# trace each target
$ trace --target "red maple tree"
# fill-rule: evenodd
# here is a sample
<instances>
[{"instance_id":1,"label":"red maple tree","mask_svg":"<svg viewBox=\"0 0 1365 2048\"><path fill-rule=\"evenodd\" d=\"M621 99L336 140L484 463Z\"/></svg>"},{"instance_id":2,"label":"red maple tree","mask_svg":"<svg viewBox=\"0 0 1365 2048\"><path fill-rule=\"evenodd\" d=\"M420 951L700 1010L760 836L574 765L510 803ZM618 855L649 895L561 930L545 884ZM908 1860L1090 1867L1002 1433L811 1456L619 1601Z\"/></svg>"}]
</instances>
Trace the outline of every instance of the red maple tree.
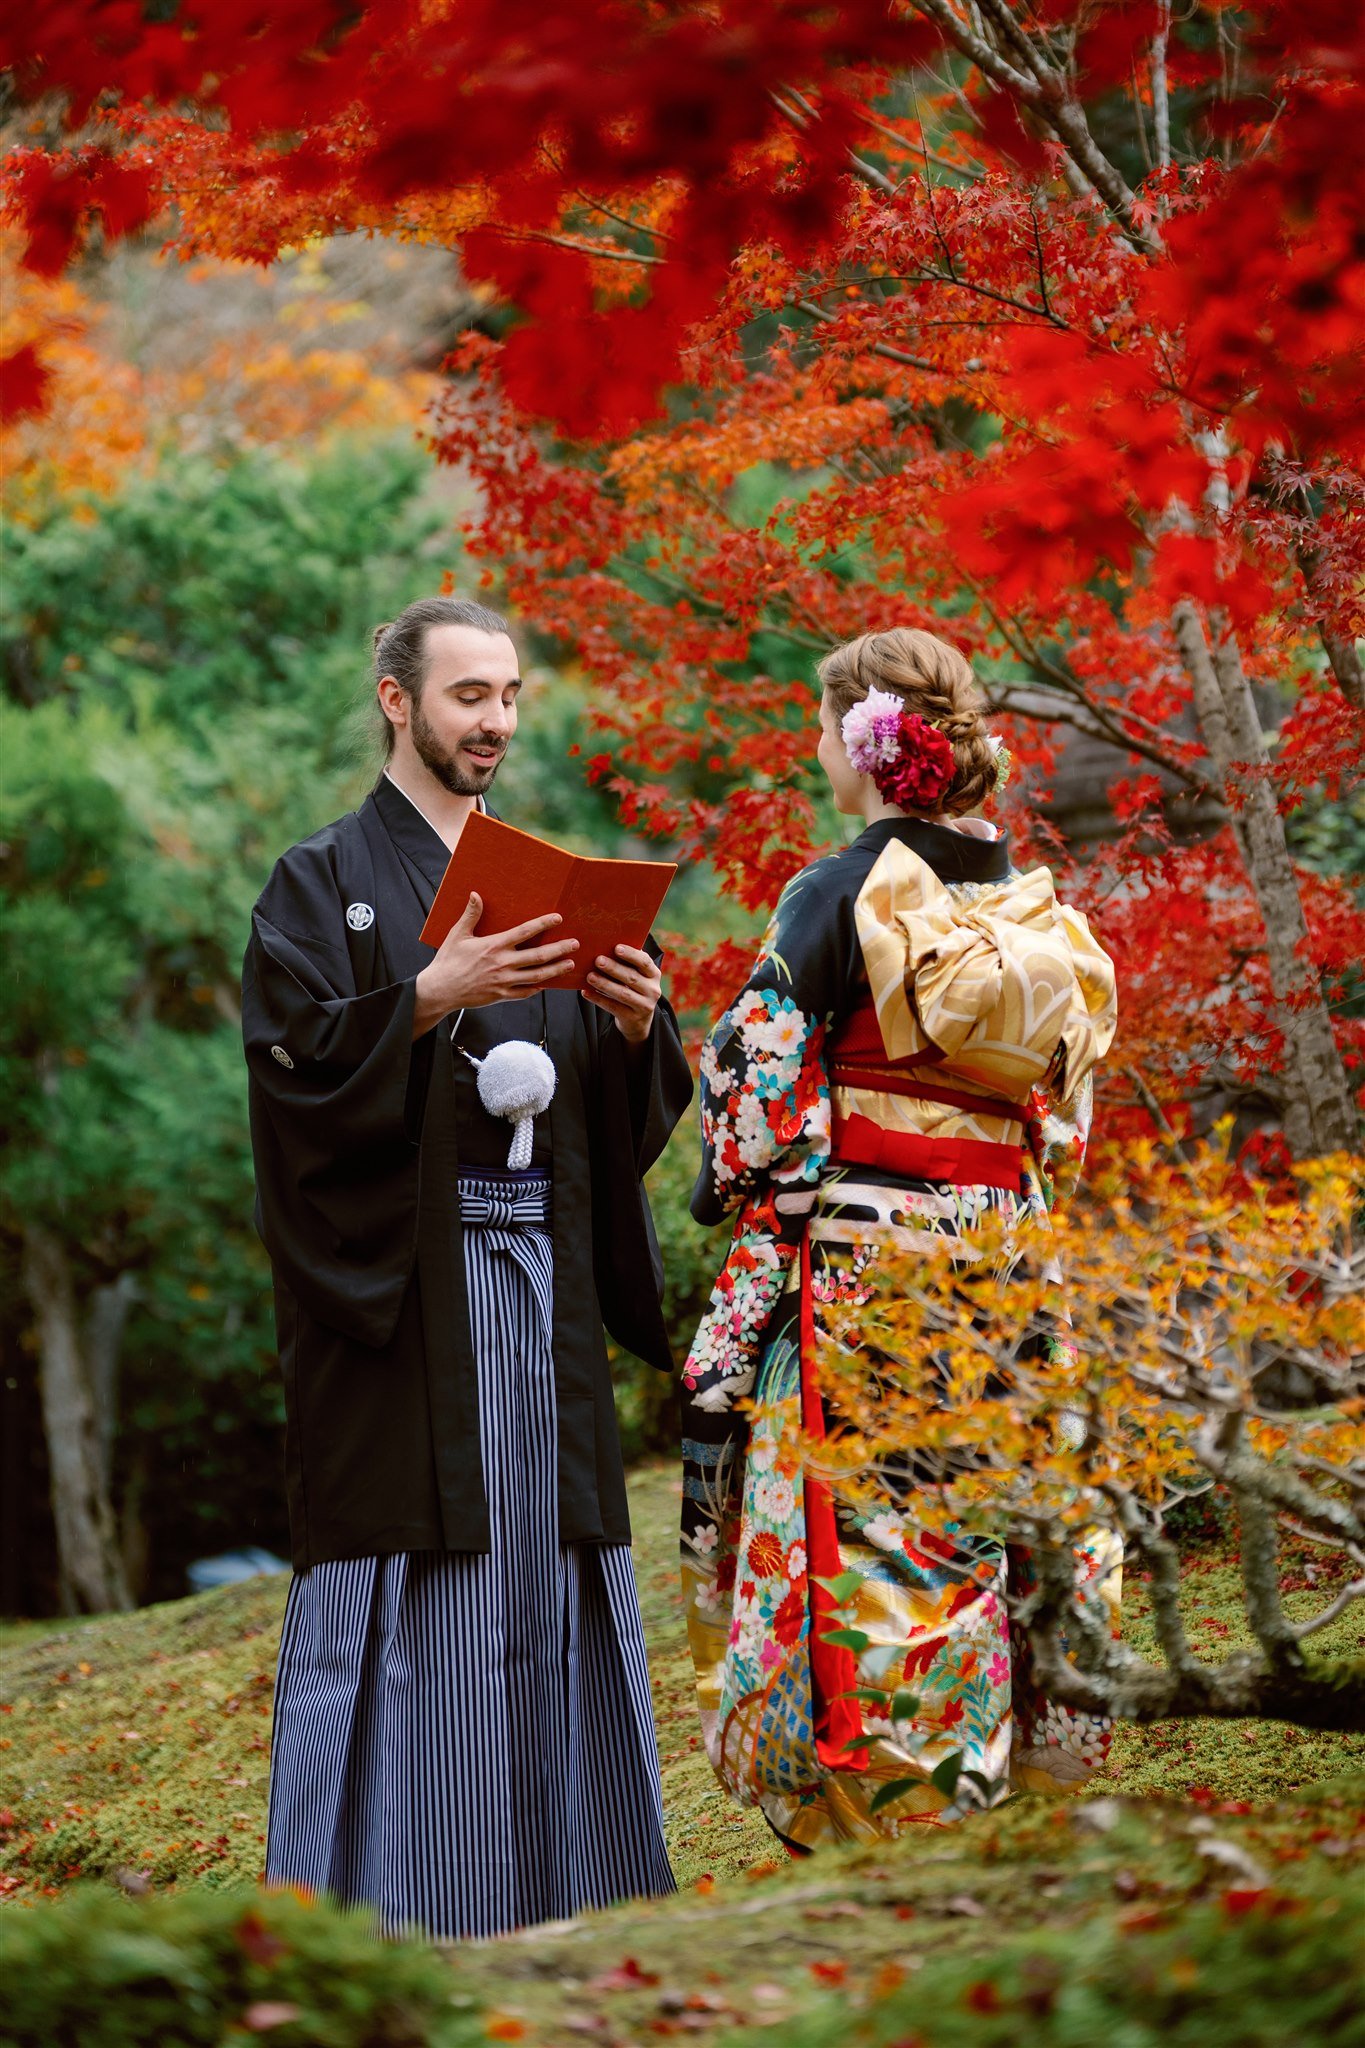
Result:
<instances>
[{"instance_id":1,"label":"red maple tree","mask_svg":"<svg viewBox=\"0 0 1365 2048\"><path fill-rule=\"evenodd\" d=\"M305 236L359 225L449 242L516 312L500 340L472 335L457 356L435 441L481 480L484 506L471 537L518 609L570 645L602 686L602 737L589 772L613 779L631 818L706 857L744 912L757 912L812 848L811 659L835 638L895 621L946 630L972 654L1024 770L1007 809L1018 853L1054 856L1033 804L1071 730L1112 744L1118 837L1069 881L1120 956L1127 993L1123 1062L1135 1111L1168 1117L1201 1074L1273 1096L1297 1156L1353 1145L1363 1031L1339 1001L1365 950L1360 909L1345 885L1296 864L1285 822L1311 792L1338 794L1360 761L1365 192L1353 170L1365 27L1345 0L1171 6L1171 0L875 0L711 0L706 6L338 5L316 0L266 12L234 0L151 24L134 0L39 0L6 30L0 57L47 127L7 164L5 210L27 228L29 263L53 273L95 234L127 234L174 206L173 243L264 260ZM712 995L735 974L734 940L694 964L689 993ZM780 481L757 521L740 500L758 464ZM13 366L21 403L42 404L41 354Z\"/></svg>"}]
</instances>

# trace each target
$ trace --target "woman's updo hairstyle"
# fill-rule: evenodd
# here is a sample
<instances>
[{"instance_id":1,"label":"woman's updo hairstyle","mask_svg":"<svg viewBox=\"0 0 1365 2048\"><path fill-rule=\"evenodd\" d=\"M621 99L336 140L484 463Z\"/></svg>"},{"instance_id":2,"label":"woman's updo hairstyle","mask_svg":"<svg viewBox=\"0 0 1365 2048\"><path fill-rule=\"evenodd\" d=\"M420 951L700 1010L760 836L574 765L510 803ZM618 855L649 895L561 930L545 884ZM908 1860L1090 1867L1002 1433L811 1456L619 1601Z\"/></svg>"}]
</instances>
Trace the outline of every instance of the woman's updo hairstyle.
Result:
<instances>
[{"instance_id":1,"label":"woman's updo hairstyle","mask_svg":"<svg viewBox=\"0 0 1365 2048\"><path fill-rule=\"evenodd\" d=\"M984 721L985 704L978 690L970 663L958 649L927 631L904 627L860 636L829 653L819 664L818 673L835 719L839 721L874 688L900 696L908 712L917 714L940 729L953 746L958 771L937 809L957 816L977 809L996 786L998 764Z\"/></svg>"}]
</instances>

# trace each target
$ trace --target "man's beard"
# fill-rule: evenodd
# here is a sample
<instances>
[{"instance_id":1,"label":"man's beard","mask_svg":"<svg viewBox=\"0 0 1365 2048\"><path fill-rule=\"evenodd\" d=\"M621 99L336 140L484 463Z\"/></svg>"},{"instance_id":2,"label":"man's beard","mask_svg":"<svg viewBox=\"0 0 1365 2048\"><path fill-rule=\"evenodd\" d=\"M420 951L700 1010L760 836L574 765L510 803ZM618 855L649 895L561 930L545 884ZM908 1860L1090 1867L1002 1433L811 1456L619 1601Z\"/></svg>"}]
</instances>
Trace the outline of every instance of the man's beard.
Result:
<instances>
[{"instance_id":1,"label":"man's beard","mask_svg":"<svg viewBox=\"0 0 1365 2048\"><path fill-rule=\"evenodd\" d=\"M450 793L461 797L478 796L488 789L497 772L505 747L501 748L495 761L487 767L479 767L473 761L462 758L462 749L451 751L442 745L421 710L420 699L412 703L410 730L414 749L425 766Z\"/></svg>"}]
</instances>

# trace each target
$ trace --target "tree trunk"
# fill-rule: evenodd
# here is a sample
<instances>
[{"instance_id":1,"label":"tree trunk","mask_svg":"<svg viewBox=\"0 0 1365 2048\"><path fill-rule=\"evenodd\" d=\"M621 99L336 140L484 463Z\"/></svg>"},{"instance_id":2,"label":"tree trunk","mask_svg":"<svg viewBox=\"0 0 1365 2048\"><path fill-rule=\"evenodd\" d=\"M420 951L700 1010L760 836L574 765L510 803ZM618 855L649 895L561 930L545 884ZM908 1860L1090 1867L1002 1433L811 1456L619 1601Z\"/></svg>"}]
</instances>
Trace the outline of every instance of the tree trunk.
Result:
<instances>
[{"instance_id":1,"label":"tree trunk","mask_svg":"<svg viewBox=\"0 0 1365 2048\"><path fill-rule=\"evenodd\" d=\"M1324 590L1322 576L1322 558L1319 550L1305 545L1297 550L1297 560L1310 596L1323 607L1324 614L1319 624L1319 635L1331 669L1345 701L1356 711L1365 711L1365 673L1355 640L1333 631L1325 621L1329 606L1328 593Z\"/></svg>"},{"instance_id":2,"label":"tree trunk","mask_svg":"<svg viewBox=\"0 0 1365 2048\"><path fill-rule=\"evenodd\" d=\"M1307 925L1282 820L1267 772L1268 760L1262 729L1234 635L1214 621L1216 635L1212 653L1197 609L1186 599L1173 612L1174 635L1191 684L1204 744L1227 790L1242 797L1232 822L1264 923L1276 1019L1285 1041L1287 1064L1275 1082L1280 1096L1285 1137L1296 1160L1356 1147L1359 1121L1316 971L1307 956Z\"/></svg>"},{"instance_id":3,"label":"tree trunk","mask_svg":"<svg viewBox=\"0 0 1365 2048\"><path fill-rule=\"evenodd\" d=\"M137 1289L132 1273L123 1273L115 1282L94 1288L85 1319L83 1353L93 1409L102 1489L112 1498L112 1460L118 1413L118 1375L124 1329Z\"/></svg>"},{"instance_id":4,"label":"tree trunk","mask_svg":"<svg viewBox=\"0 0 1365 2048\"><path fill-rule=\"evenodd\" d=\"M23 1282L38 1325L41 1399L51 1479L51 1493L62 1584L72 1603L93 1613L132 1606L121 1557L107 1474L107 1460L90 1363L86 1355L70 1263L57 1240L39 1225L24 1231L22 1259Z\"/></svg>"}]
</instances>

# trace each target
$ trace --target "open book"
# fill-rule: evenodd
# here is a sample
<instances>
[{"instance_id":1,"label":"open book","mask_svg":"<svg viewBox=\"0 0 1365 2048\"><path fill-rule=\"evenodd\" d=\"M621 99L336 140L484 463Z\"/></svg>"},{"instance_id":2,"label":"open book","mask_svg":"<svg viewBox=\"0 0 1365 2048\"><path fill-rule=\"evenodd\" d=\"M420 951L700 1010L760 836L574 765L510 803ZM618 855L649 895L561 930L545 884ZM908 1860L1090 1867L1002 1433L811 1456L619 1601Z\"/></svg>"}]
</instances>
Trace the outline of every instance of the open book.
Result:
<instances>
[{"instance_id":1,"label":"open book","mask_svg":"<svg viewBox=\"0 0 1365 2048\"><path fill-rule=\"evenodd\" d=\"M476 931L484 937L557 910L564 921L533 942L538 945L575 937L580 946L561 974L545 986L580 989L599 955L611 956L618 943L641 948L677 870L676 863L581 857L475 810L467 819L420 935L426 946L438 947L465 910L470 894L477 891L484 905Z\"/></svg>"}]
</instances>

